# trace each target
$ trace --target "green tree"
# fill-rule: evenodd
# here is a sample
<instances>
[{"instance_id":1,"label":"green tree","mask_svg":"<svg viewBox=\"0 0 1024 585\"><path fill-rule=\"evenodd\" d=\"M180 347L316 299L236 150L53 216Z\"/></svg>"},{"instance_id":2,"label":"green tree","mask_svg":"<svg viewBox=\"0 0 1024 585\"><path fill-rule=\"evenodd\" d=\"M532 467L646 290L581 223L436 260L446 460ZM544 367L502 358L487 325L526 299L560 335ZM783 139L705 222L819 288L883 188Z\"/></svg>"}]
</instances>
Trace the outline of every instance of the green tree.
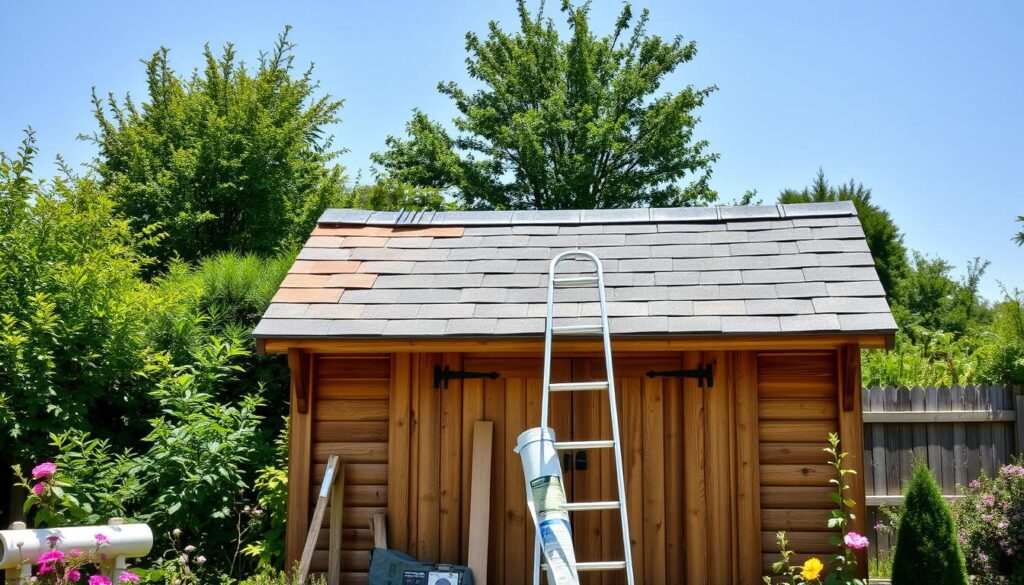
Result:
<instances>
[{"instance_id":1,"label":"green tree","mask_svg":"<svg viewBox=\"0 0 1024 585\"><path fill-rule=\"evenodd\" d=\"M792 203L850 201L854 203L865 234L868 246L873 256L877 273L889 300L894 300L897 284L906 274L908 270L907 251L903 243L903 235L887 211L873 203L871 190L852 180L837 187L830 185L826 179L823 170L820 168L811 185L799 191L791 189L783 190L779 197L780 203Z\"/></svg>"},{"instance_id":2,"label":"green tree","mask_svg":"<svg viewBox=\"0 0 1024 585\"><path fill-rule=\"evenodd\" d=\"M287 40L287 27L270 53L261 55L254 71L237 60L233 46L228 44L219 58L206 46L204 68L188 77L179 76L169 65L167 48L161 48L146 62L148 98L140 107L129 96L119 102L112 94L104 104L94 93L94 113L100 129L88 138L100 147L96 165L103 183L137 232L155 223L168 236L156 253L162 262L177 256L189 261L220 251L237 250L267 255L304 239L322 211L340 194L344 179L341 167L332 162L337 154L325 129L337 121L342 102L320 95L311 68L296 75L292 43Z\"/></svg>"},{"instance_id":3,"label":"green tree","mask_svg":"<svg viewBox=\"0 0 1024 585\"><path fill-rule=\"evenodd\" d=\"M397 181L451 191L470 209L501 209L616 208L650 205L701 205L716 199L708 184L716 154L708 152L708 142L693 138L698 119L695 113L715 87L662 91L668 76L695 57L696 45L677 36L669 42L647 33L648 11L635 20L630 4L625 4L610 34L599 38L590 30L589 3L577 7L566 0L561 4L572 34L562 40L553 21L540 10L532 16L523 0L518 1L520 31L509 34L492 21L485 40L471 32L466 35L467 73L482 88L471 92L452 82L438 84L439 92L452 99L460 115L454 119L455 135L417 109L406 127L407 138L387 137L387 150L373 155L373 160Z\"/></svg>"},{"instance_id":4,"label":"green tree","mask_svg":"<svg viewBox=\"0 0 1024 585\"><path fill-rule=\"evenodd\" d=\"M897 286L894 312L902 327L919 326L926 329L952 332L959 336L963 335L990 321L990 309L979 293L980 281L989 263L976 257L968 266L966 275L958 282L950 275L954 266L942 258L930 258L916 251L912 255L911 269Z\"/></svg>"},{"instance_id":5,"label":"green tree","mask_svg":"<svg viewBox=\"0 0 1024 585\"><path fill-rule=\"evenodd\" d=\"M1024 228L1019 232L1018 232L1014 238L1014 241L1020 246L1024 246ZM1024 224L1024 215L1018 217L1017 221Z\"/></svg>"},{"instance_id":6,"label":"green tree","mask_svg":"<svg viewBox=\"0 0 1024 585\"><path fill-rule=\"evenodd\" d=\"M436 211L453 210L459 208L456 204L446 199L438 189L418 187L385 179L373 184L367 185L357 185L346 190L339 200L339 207L358 209L377 210L385 210Z\"/></svg>"},{"instance_id":7,"label":"green tree","mask_svg":"<svg viewBox=\"0 0 1024 585\"><path fill-rule=\"evenodd\" d=\"M892 585L964 585L968 583L965 559L959 544L952 516L931 473L925 463L918 463L904 492L904 510L900 521L892 574Z\"/></svg>"}]
</instances>

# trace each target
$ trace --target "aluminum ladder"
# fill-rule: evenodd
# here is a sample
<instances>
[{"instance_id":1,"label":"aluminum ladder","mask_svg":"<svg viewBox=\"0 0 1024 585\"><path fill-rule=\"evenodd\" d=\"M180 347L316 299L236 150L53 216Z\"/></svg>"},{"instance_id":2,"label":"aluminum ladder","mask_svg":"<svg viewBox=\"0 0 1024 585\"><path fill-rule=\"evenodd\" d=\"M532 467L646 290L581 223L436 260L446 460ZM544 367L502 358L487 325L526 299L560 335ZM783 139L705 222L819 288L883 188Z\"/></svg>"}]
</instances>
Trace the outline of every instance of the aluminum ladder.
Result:
<instances>
[{"instance_id":1,"label":"aluminum ladder","mask_svg":"<svg viewBox=\"0 0 1024 585\"><path fill-rule=\"evenodd\" d=\"M612 437L604 440L556 441L554 446L558 451L588 449L613 449L618 500L601 502L567 502L565 507L568 512L581 512L619 509L622 531L624 556L623 560L576 562L577 572L625 570L627 585L634 585L634 576L632 563L620 437L618 420L607 307L602 264L597 256L589 251L566 251L553 258L549 266L542 395L541 427L549 427L549 392L603 391L607 393L609 407ZM551 383L552 344L554 336L574 336L598 335L602 337L607 381ZM599 324L554 325L555 290L561 288L585 288L596 287L599 300ZM565 261L582 261L591 263L591 271L579 270L569 275L557 276L558 265ZM533 576L534 585L540 585L541 559L541 543L539 533L535 542Z\"/></svg>"}]
</instances>

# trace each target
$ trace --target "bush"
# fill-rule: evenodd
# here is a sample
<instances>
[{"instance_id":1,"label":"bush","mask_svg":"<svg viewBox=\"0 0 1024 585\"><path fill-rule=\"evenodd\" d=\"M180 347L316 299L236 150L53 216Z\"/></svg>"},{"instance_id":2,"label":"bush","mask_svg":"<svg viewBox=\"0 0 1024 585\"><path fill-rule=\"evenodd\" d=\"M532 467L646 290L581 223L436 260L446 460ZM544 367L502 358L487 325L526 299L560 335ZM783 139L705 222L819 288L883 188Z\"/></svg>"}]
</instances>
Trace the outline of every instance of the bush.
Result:
<instances>
[{"instance_id":1,"label":"bush","mask_svg":"<svg viewBox=\"0 0 1024 585\"><path fill-rule=\"evenodd\" d=\"M904 510L900 520L896 550L893 562L892 585L967 585L965 559L957 539L951 514L931 473L925 463L918 463L904 493Z\"/></svg>"},{"instance_id":2,"label":"bush","mask_svg":"<svg viewBox=\"0 0 1024 585\"><path fill-rule=\"evenodd\" d=\"M965 498L952 506L957 523L959 542L964 546L969 573L976 576L974 582L984 584L1006 583L1007 576L1011 583L1024 583L1024 465L1024 460L1018 460L1016 464L1003 466L995 478L982 477L972 482L963 491Z\"/></svg>"}]
</instances>

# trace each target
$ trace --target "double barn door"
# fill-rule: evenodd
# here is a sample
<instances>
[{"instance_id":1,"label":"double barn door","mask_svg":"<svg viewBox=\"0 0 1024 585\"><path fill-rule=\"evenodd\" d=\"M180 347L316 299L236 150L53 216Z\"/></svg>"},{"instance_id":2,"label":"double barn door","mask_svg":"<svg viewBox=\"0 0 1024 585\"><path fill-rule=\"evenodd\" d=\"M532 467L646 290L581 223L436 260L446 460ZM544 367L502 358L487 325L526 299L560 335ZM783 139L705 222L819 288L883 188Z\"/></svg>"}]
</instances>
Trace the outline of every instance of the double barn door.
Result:
<instances>
[{"instance_id":1,"label":"double barn door","mask_svg":"<svg viewBox=\"0 0 1024 585\"><path fill-rule=\"evenodd\" d=\"M669 377L648 377L647 372L678 370L725 359L722 354L668 353L618 356L614 366L633 559L637 584L735 583L730 529L735 512L731 507L731 419L728 401L729 387L718 363L714 389L699 389L695 381ZM510 585L530 583L535 531L526 511L523 475L520 460L512 451L518 433L540 424L542 362L539 358L466 356L462 366L469 371L497 371L501 376L494 380L471 380L463 384L463 404L481 403L483 418L495 422L491 505L489 582ZM587 440L612 438L606 392L551 393L550 422L558 440ZM564 453L563 470L569 501L605 501L617 499L612 453L606 449ZM623 558L619 514L614 511L574 511L572 523L578 561L615 560ZM554 359L552 366L552 382L606 380L603 357L586 355ZM620 571L581 574L583 585L625 583Z\"/></svg>"}]
</instances>

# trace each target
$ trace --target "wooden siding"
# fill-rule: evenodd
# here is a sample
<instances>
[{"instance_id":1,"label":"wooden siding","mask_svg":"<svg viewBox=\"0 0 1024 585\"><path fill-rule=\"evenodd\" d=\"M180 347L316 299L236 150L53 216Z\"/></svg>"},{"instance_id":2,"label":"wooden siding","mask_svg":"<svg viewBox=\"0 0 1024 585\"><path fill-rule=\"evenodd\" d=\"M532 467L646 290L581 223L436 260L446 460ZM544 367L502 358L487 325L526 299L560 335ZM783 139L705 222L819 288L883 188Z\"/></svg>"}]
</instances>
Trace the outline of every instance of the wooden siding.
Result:
<instances>
[{"instance_id":1,"label":"wooden siding","mask_svg":"<svg viewBox=\"0 0 1024 585\"><path fill-rule=\"evenodd\" d=\"M826 557L833 550L827 540L835 532L827 532L825 526L832 507L828 479L836 475L823 450L829 433L839 433L839 388L837 354L831 351L812 353L762 353L757 356L757 406L759 430L761 521L761 545L765 572L779 558L776 532L785 530L792 549L800 553L800 560L810 556ZM855 450L854 447L844 445L844 449Z\"/></svg>"}]
</instances>

